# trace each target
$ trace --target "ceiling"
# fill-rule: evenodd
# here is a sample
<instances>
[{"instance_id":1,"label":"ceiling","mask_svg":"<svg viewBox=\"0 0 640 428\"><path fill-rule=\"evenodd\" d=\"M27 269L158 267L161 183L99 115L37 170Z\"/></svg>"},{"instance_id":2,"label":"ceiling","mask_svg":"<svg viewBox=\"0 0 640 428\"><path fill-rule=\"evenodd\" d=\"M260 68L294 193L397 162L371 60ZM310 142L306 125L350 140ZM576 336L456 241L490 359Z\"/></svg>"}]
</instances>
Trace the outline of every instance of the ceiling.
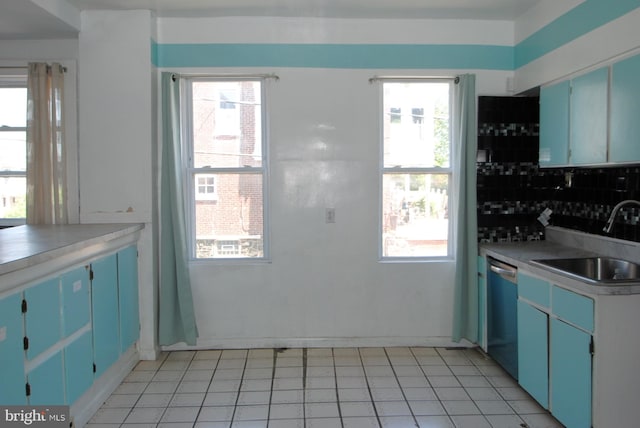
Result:
<instances>
[{"instance_id":1,"label":"ceiling","mask_svg":"<svg viewBox=\"0 0 640 428\"><path fill-rule=\"evenodd\" d=\"M512 20L540 1L538 0L67 0L81 9L154 9L159 16L294 16L347 18L428 18L487 19Z\"/></svg>"},{"instance_id":2,"label":"ceiling","mask_svg":"<svg viewBox=\"0 0 640 428\"><path fill-rule=\"evenodd\" d=\"M0 7L0 39L68 38L77 36L77 27L60 18L56 11L60 9L78 10L101 9L127 10L132 9L151 9L160 17L229 16L272 16L295 17L360 18L395 18L399 19L420 18L449 19L513 20L543 0L2 0Z\"/></svg>"}]
</instances>

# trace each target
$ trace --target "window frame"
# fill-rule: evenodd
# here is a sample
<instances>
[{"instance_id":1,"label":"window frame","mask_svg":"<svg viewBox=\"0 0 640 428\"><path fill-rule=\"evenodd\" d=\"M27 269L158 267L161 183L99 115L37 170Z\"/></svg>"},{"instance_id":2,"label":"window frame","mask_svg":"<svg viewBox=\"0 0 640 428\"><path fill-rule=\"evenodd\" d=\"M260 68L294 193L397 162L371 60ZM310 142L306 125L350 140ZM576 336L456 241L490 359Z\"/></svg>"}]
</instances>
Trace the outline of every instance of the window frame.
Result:
<instances>
[{"instance_id":1,"label":"window frame","mask_svg":"<svg viewBox=\"0 0 640 428\"><path fill-rule=\"evenodd\" d=\"M455 249L454 234L454 225L456 221L453 210L455 201L453 190L457 174L455 167L454 132L453 128L454 116L454 92L455 78L451 77L376 77L375 80L379 82L379 106L378 110L379 132L379 169L378 236L378 258L380 262L398 262L403 263L449 261L454 260ZM384 122L383 118L385 114L384 107L384 87L385 83L448 83L449 90L449 167L405 167L401 166L385 167L384 148L385 139ZM435 256L384 256L385 239L384 232L384 176L394 174L416 174L447 175L449 188L447 198L448 209L447 240L447 254ZM414 116L413 111L408 114L412 121ZM417 124L412 122L412 126Z\"/></svg>"},{"instance_id":2,"label":"window frame","mask_svg":"<svg viewBox=\"0 0 640 428\"><path fill-rule=\"evenodd\" d=\"M269 198L269 172L267 106L267 77L263 76L229 75L222 76L212 75L183 75L181 89L182 107L181 111L182 133L182 141L185 203L187 216L187 241L189 245L188 256L190 263L209 263L218 264L241 263L241 264L270 262L270 230L268 202ZM254 166L232 167L194 167L194 131L192 127L193 111L193 98L192 83L197 82L244 82L242 81L258 82L260 86L261 106L260 112L261 120L261 162L259 167ZM200 258L196 257L196 202L201 201L218 201L218 184L215 179L215 175L228 174L256 174L261 173L262 193L262 257L222 257ZM199 174L210 175L214 177L214 185L216 190L212 199L198 197L195 177Z\"/></svg>"},{"instance_id":3,"label":"window frame","mask_svg":"<svg viewBox=\"0 0 640 428\"><path fill-rule=\"evenodd\" d=\"M22 67L11 67L16 69L7 74L0 73L0 89L21 88L27 89L27 71L25 67L22 71ZM25 217L19 218L10 218L0 217L0 228L4 227L8 227L26 224L26 214ZM26 183L27 175L26 166L24 171L12 170L8 171L0 170L0 179L7 177L24 177ZM27 130L26 121L26 116L27 112L25 111L25 127L5 126L0 126L0 132L24 132L26 142L26 134ZM25 199L27 190L25 185ZM25 152L25 159L26 157L26 150Z\"/></svg>"}]
</instances>

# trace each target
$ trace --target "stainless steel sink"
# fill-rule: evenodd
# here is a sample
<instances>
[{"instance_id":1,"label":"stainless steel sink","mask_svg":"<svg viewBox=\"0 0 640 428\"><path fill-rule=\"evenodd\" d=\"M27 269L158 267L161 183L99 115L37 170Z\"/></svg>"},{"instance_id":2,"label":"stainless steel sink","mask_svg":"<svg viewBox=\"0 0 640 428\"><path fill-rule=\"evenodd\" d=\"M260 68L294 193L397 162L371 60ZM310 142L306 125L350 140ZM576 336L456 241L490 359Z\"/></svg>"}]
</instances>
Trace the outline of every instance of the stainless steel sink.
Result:
<instances>
[{"instance_id":1,"label":"stainless steel sink","mask_svg":"<svg viewBox=\"0 0 640 428\"><path fill-rule=\"evenodd\" d=\"M545 259L531 261L532 263L548 269L554 272L566 275L598 285L607 285L611 286L624 285L640 285L640 265L632 262L616 258L602 257L585 257L581 258Z\"/></svg>"}]
</instances>

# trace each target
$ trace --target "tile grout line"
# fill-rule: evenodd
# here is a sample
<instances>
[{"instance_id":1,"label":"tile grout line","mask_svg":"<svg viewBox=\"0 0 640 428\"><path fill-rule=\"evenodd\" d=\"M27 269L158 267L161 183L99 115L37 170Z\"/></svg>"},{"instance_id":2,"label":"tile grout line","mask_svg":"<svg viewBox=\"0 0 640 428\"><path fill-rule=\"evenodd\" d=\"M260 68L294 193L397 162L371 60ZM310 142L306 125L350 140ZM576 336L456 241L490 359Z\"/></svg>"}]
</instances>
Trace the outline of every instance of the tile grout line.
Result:
<instances>
[{"instance_id":1,"label":"tile grout line","mask_svg":"<svg viewBox=\"0 0 640 428\"><path fill-rule=\"evenodd\" d=\"M331 353L332 365L334 377L335 389L336 397L336 401L338 412L338 416L340 420L341 427L344 428L344 424L340 402L340 397L339 393L338 382L337 371L335 363L334 348L331 348Z\"/></svg>"},{"instance_id":2,"label":"tile grout line","mask_svg":"<svg viewBox=\"0 0 640 428\"><path fill-rule=\"evenodd\" d=\"M242 386L242 382L243 382L246 369L248 360L248 350L246 350L247 352L245 355L244 364L241 377L236 396L236 401L234 405L234 407L231 418L230 425L231 426L236 422L235 419L237 409L239 405L239 399L241 392ZM224 349L221 353L220 358L221 359L224 352Z\"/></svg>"},{"instance_id":3,"label":"tile grout line","mask_svg":"<svg viewBox=\"0 0 640 428\"><path fill-rule=\"evenodd\" d=\"M271 376L271 382L269 394L269 399L267 417L267 427L270 423L270 420L271 408L273 396L273 392L275 380L275 375L277 364L277 355L278 351L274 347L273 352L273 356L272 358L273 364Z\"/></svg>"},{"instance_id":4,"label":"tile grout line","mask_svg":"<svg viewBox=\"0 0 640 428\"><path fill-rule=\"evenodd\" d=\"M303 348L303 370L302 389L303 387L302 394L303 394L302 399L303 424L305 428L306 428L307 424L306 417L306 388L307 366L307 348Z\"/></svg>"},{"instance_id":5,"label":"tile grout line","mask_svg":"<svg viewBox=\"0 0 640 428\"><path fill-rule=\"evenodd\" d=\"M222 355L222 350L216 359L216 363L214 368L206 390L195 419L192 425L192 428L194 428L198 421L198 419L201 413L209 390L213 384L214 380L214 377L217 371L219 362L220 362ZM197 356L197 352L196 350L196 354ZM195 356L194 354L194 358L195 360Z\"/></svg>"},{"instance_id":6,"label":"tile grout line","mask_svg":"<svg viewBox=\"0 0 640 428\"><path fill-rule=\"evenodd\" d=\"M378 411L374 398L371 391L371 388L364 364L362 355L360 351L360 348L356 348L357 350L360 361L360 366L362 367L365 381L367 385L367 390L369 394L370 399L376 418L379 427L382 428L382 425Z\"/></svg>"},{"instance_id":7,"label":"tile grout line","mask_svg":"<svg viewBox=\"0 0 640 428\"><path fill-rule=\"evenodd\" d=\"M416 417L413 410L410 405L404 390L400 384L396 371L388 354L386 346L383 349L386 357L395 379L398 384L401 393L405 404L406 404L409 409L412 418L416 427L419 427ZM417 364L417 359L416 362Z\"/></svg>"}]
</instances>

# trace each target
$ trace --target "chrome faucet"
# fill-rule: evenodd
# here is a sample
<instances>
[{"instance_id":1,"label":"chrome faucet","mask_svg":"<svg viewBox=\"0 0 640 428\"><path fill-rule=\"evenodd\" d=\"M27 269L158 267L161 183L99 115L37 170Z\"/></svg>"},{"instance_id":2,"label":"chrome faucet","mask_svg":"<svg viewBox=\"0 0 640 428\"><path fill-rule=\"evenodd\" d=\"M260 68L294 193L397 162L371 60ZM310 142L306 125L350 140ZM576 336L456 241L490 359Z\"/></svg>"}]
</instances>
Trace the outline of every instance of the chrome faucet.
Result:
<instances>
[{"instance_id":1,"label":"chrome faucet","mask_svg":"<svg viewBox=\"0 0 640 428\"><path fill-rule=\"evenodd\" d=\"M624 205L631 204L640 205L640 201L634 200L623 200L616 205L613 209L607 222L603 230L606 233L610 233L613 227L613 223L616 216L618 212Z\"/></svg>"}]
</instances>

